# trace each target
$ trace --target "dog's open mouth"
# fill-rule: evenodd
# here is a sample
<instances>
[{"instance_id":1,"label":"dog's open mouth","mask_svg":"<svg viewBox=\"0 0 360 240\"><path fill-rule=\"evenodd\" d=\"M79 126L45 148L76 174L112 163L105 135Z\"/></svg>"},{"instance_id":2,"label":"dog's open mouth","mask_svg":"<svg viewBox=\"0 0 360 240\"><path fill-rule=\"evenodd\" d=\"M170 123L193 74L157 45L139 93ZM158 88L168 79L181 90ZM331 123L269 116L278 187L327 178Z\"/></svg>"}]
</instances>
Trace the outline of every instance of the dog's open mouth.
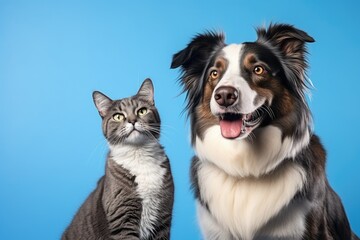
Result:
<instances>
[{"instance_id":1,"label":"dog's open mouth","mask_svg":"<svg viewBox=\"0 0 360 240\"><path fill-rule=\"evenodd\" d=\"M219 115L220 119L220 127L222 136L226 138L231 139L237 138L248 133L249 133L261 123L264 117L264 113L265 112L260 109L248 114L244 114L232 112L229 112Z\"/></svg>"}]
</instances>

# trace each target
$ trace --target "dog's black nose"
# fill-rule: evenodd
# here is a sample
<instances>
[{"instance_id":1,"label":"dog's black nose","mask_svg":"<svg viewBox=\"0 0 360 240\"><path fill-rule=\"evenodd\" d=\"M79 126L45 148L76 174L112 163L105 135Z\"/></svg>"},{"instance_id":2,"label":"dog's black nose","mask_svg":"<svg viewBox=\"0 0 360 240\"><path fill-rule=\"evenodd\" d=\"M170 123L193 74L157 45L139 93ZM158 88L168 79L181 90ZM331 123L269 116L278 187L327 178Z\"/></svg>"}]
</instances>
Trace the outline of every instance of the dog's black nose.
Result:
<instances>
[{"instance_id":1,"label":"dog's black nose","mask_svg":"<svg viewBox=\"0 0 360 240\"><path fill-rule=\"evenodd\" d=\"M234 104L238 97L238 93L236 89L232 87L228 86L221 86L223 87L219 87L215 92L214 98L219 105L225 107L232 106L230 105Z\"/></svg>"}]
</instances>

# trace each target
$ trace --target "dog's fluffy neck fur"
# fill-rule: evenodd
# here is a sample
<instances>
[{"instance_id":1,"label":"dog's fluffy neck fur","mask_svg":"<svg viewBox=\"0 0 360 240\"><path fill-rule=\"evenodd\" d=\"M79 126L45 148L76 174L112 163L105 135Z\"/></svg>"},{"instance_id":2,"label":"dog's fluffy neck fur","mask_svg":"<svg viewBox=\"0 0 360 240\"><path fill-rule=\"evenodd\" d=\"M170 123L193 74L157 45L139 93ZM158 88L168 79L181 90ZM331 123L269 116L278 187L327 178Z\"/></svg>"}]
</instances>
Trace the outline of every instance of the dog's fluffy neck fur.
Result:
<instances>
[{"instance_id":1,"label":"dog's fluffy neck fur","mask_svg":"<svg viewBox=\"0 0 360 240\"><path fill-rule=\"evenodd\" d=\"M310 143L310 132L306 130L300 140L295 140L290 137L283 137L282 132L279 128L271 125L266 127L257 129L253 140L246 139L236 140L232 140L226 139L221 136L219 125L215 125L206 130L203 139L197 136L194 146L197 155L202 162L210 162L230 175L236 177L260 177L267 174L272 171L287 158L291 159Z\"/></svg>"},{"instance_id":2,"label":"dog's fluffy neck fur","mask_svg":"<svg viewBox=\"0 0 360 240\"><path fill-rule=\"evenodd\" d=\"M212 218L216 224L207 224L200 214L200 223L201 227L207 230L203 232L207 239L229 239L224 237L215 238L207 231L219 224L222 230L219 232L233 236L241 236L241 239L250 240L262 235L275 237L283 237L287 239L300 238L305 228L305 216L308 203L304 201L293 203L292 201L294 197L305 185L305 171L295 163L287 162L273 172L259 178L250 177L244 178L238 178L230 176L213 164L209 163L199 163L198 170L198 181L200 189L201 200L206 203L207 211L211 212ZM288 227L283 228L284 224Z\"/></svg>"}]
</instances>

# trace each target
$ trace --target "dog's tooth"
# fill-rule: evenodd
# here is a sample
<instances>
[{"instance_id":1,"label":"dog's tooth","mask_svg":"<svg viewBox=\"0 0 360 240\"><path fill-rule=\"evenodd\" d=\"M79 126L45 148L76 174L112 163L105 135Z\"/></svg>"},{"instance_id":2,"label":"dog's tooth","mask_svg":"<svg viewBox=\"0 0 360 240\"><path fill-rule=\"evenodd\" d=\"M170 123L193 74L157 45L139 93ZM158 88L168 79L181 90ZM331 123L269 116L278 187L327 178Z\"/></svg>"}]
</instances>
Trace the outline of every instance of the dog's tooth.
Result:
<instances>
[{"instance_id":1,"label":"dog's tooth","mask_svg":"<svg viewBox=\"0 0 360 240\"><path fill-rule=\"evenodd\" d=\"M245 119L242 120L241 133L245 133L246 131L245 126L246 122Z\"/></svg>"}]
</instances>

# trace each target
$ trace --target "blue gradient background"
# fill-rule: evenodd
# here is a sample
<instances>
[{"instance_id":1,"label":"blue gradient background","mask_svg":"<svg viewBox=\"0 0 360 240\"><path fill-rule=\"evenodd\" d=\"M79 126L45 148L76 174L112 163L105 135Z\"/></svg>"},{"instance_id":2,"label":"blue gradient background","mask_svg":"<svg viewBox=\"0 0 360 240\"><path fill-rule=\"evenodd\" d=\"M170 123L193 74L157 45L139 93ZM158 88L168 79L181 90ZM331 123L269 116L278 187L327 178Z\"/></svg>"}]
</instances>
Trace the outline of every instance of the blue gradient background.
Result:
<instances>
[{"instance_id":1,"label":"blue gradient background","mask_svg":"<svg viewBox=\"0 0 360 240\"><path fill-rule=\"evenodd\" d=\"M342 199L353 229L360 235L360 146L359 142L360 130L360 84L360 30L359 1L261 1L184 1L180 2L160 1L110 1L0 1L0 211L0 239L58 239L85 198L94 188L97 180L103 173L107 147L101 132L100 119L92 101L91 92L98 89L113 98L120 98L135 94L144 78L151 77L155 85L155 98L163 121L163 132L161 141L170 157L176 185L176 192L172 234L172 239L201 239L197 225L193 199L189 186L189 166L192 153L189 142L189 124L181 113L184 106L184 98L177 83L178 71L169 69L172 54L183 48L195 34L208 29L225 31L228 43L256 40L254 28L272 22L290 23L307 32L317 40L309 46L309 75L315 86L309 101L314 117L315 131L321 138L328 152L327 174L330 182Z\"/></svg>"}]
</instances>

